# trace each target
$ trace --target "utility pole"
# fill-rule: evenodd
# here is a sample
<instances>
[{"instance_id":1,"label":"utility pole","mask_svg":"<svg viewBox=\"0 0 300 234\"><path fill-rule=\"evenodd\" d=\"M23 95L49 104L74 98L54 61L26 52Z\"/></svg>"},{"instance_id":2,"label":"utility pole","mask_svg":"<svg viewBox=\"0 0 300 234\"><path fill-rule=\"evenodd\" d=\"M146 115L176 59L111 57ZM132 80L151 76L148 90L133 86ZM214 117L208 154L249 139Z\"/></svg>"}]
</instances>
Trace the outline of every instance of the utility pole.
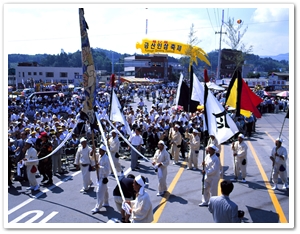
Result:
<instances>
[{"instance_id":1,"label":"utility pole","mask_svg":"<svg viewBox=\"0 0 300 234\"><path fill-rule=\"evenodd\" d=\"M222 34L227 34L226 32L222 32L222 28L224 21L224 10L222 10L222 21L221 25L220 32L215 32L215 34L220 34L219 50L218 59L218 64L217 71L216 80L219 79L220 79L220 71L221 55L221 46Z\"/></svg>"}]
</instances>

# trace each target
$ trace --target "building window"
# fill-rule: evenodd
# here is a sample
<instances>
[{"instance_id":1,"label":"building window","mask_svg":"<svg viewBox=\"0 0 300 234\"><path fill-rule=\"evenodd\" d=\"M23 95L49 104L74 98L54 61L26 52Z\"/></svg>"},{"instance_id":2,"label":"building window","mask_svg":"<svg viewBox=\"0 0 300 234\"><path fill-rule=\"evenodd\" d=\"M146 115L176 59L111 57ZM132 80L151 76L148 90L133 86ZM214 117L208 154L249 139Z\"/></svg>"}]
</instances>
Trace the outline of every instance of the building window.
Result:
<instances>
[{"instance_id":1,"label":"building window","mask_svg":"<svg viewBox=\"0 0 300 234\"><path fill-rule=\"evenodd\" d=\"M44 74L41 72L39 72L40 77L42 75Z\"/></svg>"},{"instance_id":2,"label":"building window","mask_svg":"<svg viewBox=\"0 0 300 234\"><path fill-rule=\"evenodd\" d=\"M54 73L52 72L46 72L46 77L54 77Z\"/></svg>"},{"instance_id":3,"label":"building window","mask_svg":"<svg viewBox=\"0 0 300 234\"><path fill-rule=\"evenodd\" d=\"M33 72L33 75L36 76L37 74L37 72Z\"/></svg>"},{"instance_id":4,"label":"building window","mask_svg":"<svg viewBox=\"0 0 300 234\"><path fill-rule=\"evenodd\" d=\"M68 77L68 73L66 72L61 72L60 75L60 77Z\"/></svg>"},{"instance_id":5,"label":"building window","mask_svg":"<svg viewBox=\"0 0 300 234\"><path fill-rule=\"evenodd\" d=\"M22 73L23 77L25 77L25 73L23 71Z\"/></svg>"},{"instance_id":6,"label":"building window","mask_svg":"<svg viewBox=\"0 0 300 234\"><path fill-rule=\"evenodd\" d=\"M31 74L31 72L28 72L29 77Z\"/></svg>"}]
</instances>

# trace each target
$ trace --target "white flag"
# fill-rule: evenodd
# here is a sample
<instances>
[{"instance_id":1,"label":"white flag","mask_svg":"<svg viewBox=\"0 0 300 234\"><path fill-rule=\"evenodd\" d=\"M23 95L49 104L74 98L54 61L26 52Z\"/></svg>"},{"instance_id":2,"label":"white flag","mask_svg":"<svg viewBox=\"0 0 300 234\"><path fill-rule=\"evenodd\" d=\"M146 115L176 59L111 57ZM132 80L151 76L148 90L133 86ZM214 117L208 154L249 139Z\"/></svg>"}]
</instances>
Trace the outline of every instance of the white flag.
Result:
<instances>
[{"instance_id":1,"label":"white flag","mask_svg":"<svg viewBox=\"0 0 300 234\"><path fill-rule=\"evenodd\" d=\"M208 94L205 100L205 88L203 84L199 81L195 74L193 76L193 87L191 99L195 101L199 101L204 106L208 121L207 126L204 118L204 129L208 131L209 135L214 135L220 144L226 141L236 134L239 130L231 117L226 112L224 108L218 101L216 98L206 86Z\"/></svg>"},{"instance_id":2,"label":"white flag","mask_svg":"<svg viewBox=\"0 0 300 234\"><path fill-rule=\"evenodd\" d=\"M127 134L131 135L131 130L129 125L124 116L120 111L121 105L116 94L115 93L113 89L112 94L111 110L110 115L110 120L124 124Z\"/></svg>"},{"instance_id":3,"label":"white flag","mask_svg":"<svg viewBox=\"0 0 300 234\"><path fill-rule=\"evenodd\" d=\"M180 91L183 79L183 74L181 73L177 89L176 96L176 101L175 99L176 108L178 105L180 95Z\"/></svg>"}]
</instances>

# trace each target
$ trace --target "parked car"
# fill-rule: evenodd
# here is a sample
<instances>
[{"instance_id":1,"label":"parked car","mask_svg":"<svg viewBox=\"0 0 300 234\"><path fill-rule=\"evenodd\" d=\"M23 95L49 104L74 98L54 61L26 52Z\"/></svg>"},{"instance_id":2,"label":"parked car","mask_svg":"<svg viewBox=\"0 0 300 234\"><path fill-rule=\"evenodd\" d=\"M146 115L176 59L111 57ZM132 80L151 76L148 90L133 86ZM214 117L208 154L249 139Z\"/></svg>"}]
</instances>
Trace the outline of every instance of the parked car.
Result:
<instances>
[{"instance_id":1,"label":"parked car","mask_svg":"<svg viewBox=\"0 0 300 234\"><path fill-rule=\"evenodd\" d=\"M27 97L31 94L35 92L35 89L33 88L26 88L22 90L21 95Z\"/></svg>"},{"instance_id":2,"label":"parked car","mask_svg":"<svg viewBox=\"0 0 300 234\"><path fill-rule=\"evenodd\" d=\"M11 94L14 95L19 95L17 96L21 95L21 94L23 90L24 89L18 89L14 91L13 90Z\"/></svg>"}]
</instances>

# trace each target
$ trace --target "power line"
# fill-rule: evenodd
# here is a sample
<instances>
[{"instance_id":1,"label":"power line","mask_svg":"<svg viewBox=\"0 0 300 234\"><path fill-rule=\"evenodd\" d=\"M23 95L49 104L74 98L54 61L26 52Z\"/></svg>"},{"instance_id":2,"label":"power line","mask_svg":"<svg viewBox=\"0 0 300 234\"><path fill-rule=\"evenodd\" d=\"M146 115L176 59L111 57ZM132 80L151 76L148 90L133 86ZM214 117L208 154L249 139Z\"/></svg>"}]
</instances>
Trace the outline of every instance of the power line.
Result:
<instances>
[{"instance_id":1,"label":"power line","mask_svg":"<svg viewBox=\"0 0 300 234\"><path fill-rule=\"evenodd\" d=\"M206 8L207 10L207 12L211 26L214 32L215 32L215 30L212 24L211 19L209 13L208 8Z\"/></svg>"},{"instance_id":2,"label":"power line","mask_svg":"<svg viewBox=\"0 0 300 234\"><path fill-rule=\"evenodd\" d=\"M77 35L75 38L75 36L73 37L65 37L47 38L42 38L34 39L36 38L30 39L13 40L9 40L6 42L14 42L35 41L39 41L46 40L44 41L51 40L57 40L74 39L74 38L78 39ZM125 33L123 32L111 34L92 35L90 33L89 37L93 38L94 37L108 37L122 35L142 34L145 32L137 31L133 31L131 32L127 32ZM271 21L265 22L251 23L246 24L248 25L256 25L263 24L276 23L290 21L288 20L282 20L280 21ZM157 30L152 32L163 32L182 31L187 31L190 29L166 29L162 30ZM195 30L208 29L212 27L213 27L211 22L211 26L208 26L195 28Z\"/></svg>"}]
</instances>

